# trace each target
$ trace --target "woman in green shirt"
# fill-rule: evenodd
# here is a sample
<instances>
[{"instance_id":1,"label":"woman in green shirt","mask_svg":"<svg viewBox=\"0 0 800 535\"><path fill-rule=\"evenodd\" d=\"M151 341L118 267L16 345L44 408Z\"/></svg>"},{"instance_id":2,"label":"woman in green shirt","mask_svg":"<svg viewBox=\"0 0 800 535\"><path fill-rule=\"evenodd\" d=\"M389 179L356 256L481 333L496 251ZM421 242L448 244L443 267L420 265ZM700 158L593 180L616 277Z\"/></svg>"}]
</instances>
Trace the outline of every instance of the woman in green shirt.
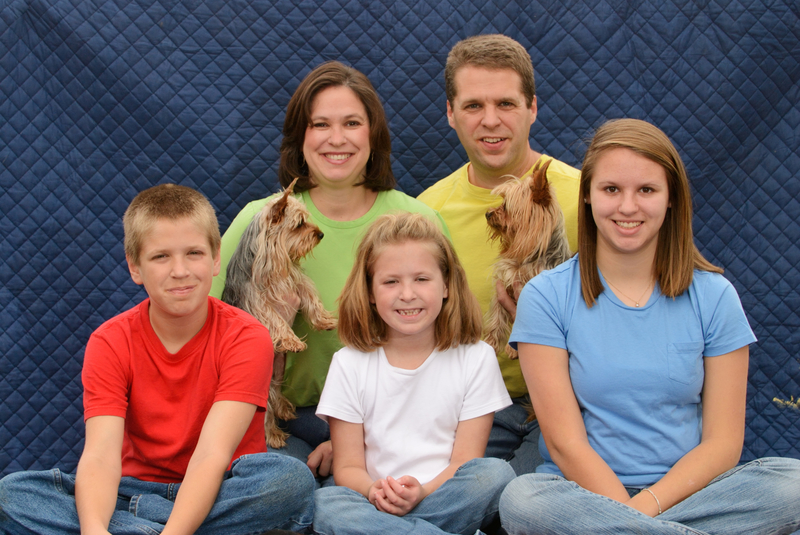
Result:
<instances>
[{"instance_id":1,"label":"woman in green shirt","mask_svg":"<svg viewBox=\"0 0 800 535\"><path fill-rule=\"evenodd\" d=\"M382 104L371 83L361 72L337 62L326 62L310 72L301 83L289 102L284 123L278 179L284 188L299 176L293 191L311 212L311 219L324 232L324 239L302 262L303 271L314 281L323 303L328 310L335 314L337 300L354 262L355 251L366 229L378 216L391 211L406 211L423 213L446 228L438 213L416 200L394 189L396 182L391 167L389 130ZM330 475L332 455L327 424L314 415L333 353L342 347L336 331L313 331L301 315L296 315L293 327L295 333L308 344L302 353L288 353L282 393L297 407L298 418L285 424L291 436L284 451L306 462L315 475L323 477ZM260 199L250 203L239 213L223 236L221 252L222 268L212 287L211 296L220 297L224 288L227 265L249 223L269 199Z\"/></svg>"}]
</instances>

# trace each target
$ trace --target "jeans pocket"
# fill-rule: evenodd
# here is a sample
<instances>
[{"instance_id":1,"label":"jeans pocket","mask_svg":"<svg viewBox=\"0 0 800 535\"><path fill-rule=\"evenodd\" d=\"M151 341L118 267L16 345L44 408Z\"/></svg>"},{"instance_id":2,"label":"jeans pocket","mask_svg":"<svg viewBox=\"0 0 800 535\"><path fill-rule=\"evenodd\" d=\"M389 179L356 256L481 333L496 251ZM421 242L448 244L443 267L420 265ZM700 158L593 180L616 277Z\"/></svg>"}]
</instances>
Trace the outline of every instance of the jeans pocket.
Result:
<instances>
[{"instance_id":1,"label":"jeans pocket","mask_svg":"<svg viewBox=\"0 0 800 535\"><path fill-rule=\"evenodd\" d=\"M670 343L668 346L668 360L669 378L679 383L687 385L691 384L704 377L703 362L703 354L704 344L701 342L686 342L684 343Z\"/></svg>"}]
</instances>

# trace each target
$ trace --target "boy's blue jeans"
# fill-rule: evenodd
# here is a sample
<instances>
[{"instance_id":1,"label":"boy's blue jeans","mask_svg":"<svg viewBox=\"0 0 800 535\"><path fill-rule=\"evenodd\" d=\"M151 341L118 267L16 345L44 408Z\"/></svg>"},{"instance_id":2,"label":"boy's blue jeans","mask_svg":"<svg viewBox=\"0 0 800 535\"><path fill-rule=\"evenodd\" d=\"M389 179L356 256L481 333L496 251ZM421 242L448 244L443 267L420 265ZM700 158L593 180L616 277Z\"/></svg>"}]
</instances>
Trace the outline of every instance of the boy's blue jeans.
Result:
<instances>
[{"instance_id":1,"label":"boy's blue jeans","mask_svg":"<svg viewBox=\"0 0 800 535\"><path fill-rule=\"evenodd\" d=\"M310 527L313 517L313 498L314 480L307 467L292 457L268 453L240 456L226 474L214 505L205 520L197 531L197 535L228 534L243 535L259 533L272 529L284 529L303 532ZM11 535L49 535L80 534L80 529L74 495L74 476L56 469L48 471L13 473L0 480L0 533ZM109 525L109 532L114 535L160 534L170 514L180 485L142 481L132 477L122 477L119 487L117 505Z\"/></svg>"},{"instance_id":2,"label":"boy's blue jeans","mask_svg":"<svg viewBox=\"0 0 800 535\"><path fill-rule=\"evenodd\" d=\"M511 535L536 533L549 534L600 534L617 535L645 533L655 535L721 534L742 535L791 533L800 527L800 460L785 458L764 458L734 468L716 478L704 488L654 518L648 516L624 504L581 488L575 483L553 474L530 474L516 478L506 488L500 500L500 515L503 528ZM631 494L640 490L628 489Z\"/></svg>"},{"instance_id":3,"label":"boy's blue jeans","mask_svg":"<svg viewBox=\"0 0 800 535\"><path fill-rule=\"evenodd\" d=\"M513 471L507 462L497 459L476 458L462 465L451 478L423 500L407 514L401 517L379 511L361 494L346 487L337 486L323 487L315 492L316 509L313 529L320 535L352 535L397 534L432 535L472 533L491 522L497 515L499 497L507 483L515 477Z\"/></svg>"}]
</instances>

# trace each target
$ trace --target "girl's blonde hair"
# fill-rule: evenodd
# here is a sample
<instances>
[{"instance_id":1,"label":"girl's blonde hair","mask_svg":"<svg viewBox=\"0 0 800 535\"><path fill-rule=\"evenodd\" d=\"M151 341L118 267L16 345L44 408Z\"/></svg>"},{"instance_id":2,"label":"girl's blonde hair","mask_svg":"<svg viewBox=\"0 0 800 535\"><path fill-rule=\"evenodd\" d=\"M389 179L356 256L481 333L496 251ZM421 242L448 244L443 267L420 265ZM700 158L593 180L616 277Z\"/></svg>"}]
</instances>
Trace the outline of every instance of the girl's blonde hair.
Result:
<instances>
[{"instance_id":1,"label":"girl's blonde hair","mask_svg":"<svg viewBox=\"0 0 800 535\"><path fill-rule=\"evenodd\" d=\"M465 273L451 244L434 222L419 214L402 212L382 215L369 228L358 248L355 263L339 298L338 334L343 344L367 353L387 343L387 326L370 300L374 267L378 257L389 246L402 244L410 241L430 244L448 290L442 309L435 322L436 349L443 350L467 343L475 343L480 340L482 323L480 308L477 299L469 289Z\"/></svg>"},{"instance_id":2,"label":"girl's blonde hair","mask_svg":"<svg viewBox=\"0 0 800 535\"><path fill-rule=\"evenodd\" d=\"M590 195L591 183L598 160L606 151L618 148L628 149L662 166L666 174L670 206L658 234L657 249L653 269L663 295L674 298L687 290L692 281L694 269L722 273L722 269L711 264L702 255L694 244L692 226L692 201L688 178L683 162L671 141L660 129L644 121L633 119L619 119L606 122L596 132L587 150L582 167L580 183L580 199L584 200L578 215L578 225L579 259L582 293L587 306L591 307L603 289L597 270L597 227L593 218L591 205L586 202Z\"/></svg>"}]
</instances>

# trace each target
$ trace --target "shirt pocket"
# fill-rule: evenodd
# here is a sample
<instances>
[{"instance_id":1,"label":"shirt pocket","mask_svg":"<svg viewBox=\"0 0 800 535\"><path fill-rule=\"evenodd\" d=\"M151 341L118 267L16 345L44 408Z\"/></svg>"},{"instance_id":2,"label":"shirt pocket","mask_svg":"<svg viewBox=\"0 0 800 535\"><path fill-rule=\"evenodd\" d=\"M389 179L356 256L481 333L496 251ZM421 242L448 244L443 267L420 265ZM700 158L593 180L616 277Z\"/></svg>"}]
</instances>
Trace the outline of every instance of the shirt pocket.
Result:
<instances>
[{"instance_id":1,"label":"shirt pocket","mask_svg":"<svg viewBox=\"0 0 800 535\"><path fill-rule=\"evenodd\" d=\"M703 360L704 343L700 342L685 342L683 343L670 343L668 346L668 366L670 379L682 384L690 385L704 377Z\"/></svg>"}]
</instances>

